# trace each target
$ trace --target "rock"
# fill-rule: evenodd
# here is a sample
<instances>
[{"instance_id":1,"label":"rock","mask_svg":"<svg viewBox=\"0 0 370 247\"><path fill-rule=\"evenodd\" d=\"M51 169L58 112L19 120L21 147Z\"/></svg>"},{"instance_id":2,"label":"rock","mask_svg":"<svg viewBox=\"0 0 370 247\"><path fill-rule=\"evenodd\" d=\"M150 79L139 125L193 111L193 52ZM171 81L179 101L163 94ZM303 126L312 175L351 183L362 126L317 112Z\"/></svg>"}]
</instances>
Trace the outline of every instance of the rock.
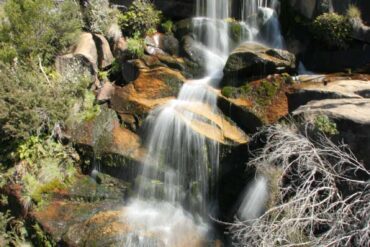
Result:
<instances>
[{"instance_id":1,"label":"rock","mask_svg":"<svg viewBox=\"0 0 370 247\"><path fill-rule=\"evenodd\" d=\"M289 4L299 13L305 17L309 19L312 19L314 16L315 11L317 2L317 0L288 0Z\"/></svg>"},{"instance_id":2,"label":"rock","mask_svg":"<svg viewBox=\"0 0 370 247\"><path fill-rule=\"evenodd\" d=\"M160 229L152 229L145 230L145 226L138 226L130 222L127 214L128 208L122 207L115 210L107 210L98 212L83 222L71 226L64 238L64 241L70 246L125 246L129 243L130 246L167 246L166 243L170 242L172 247L195 246L193 247L204 246L204 241L200 235L194 231L188 230L189 227L184 227L186 224L179 222L178 229L185 229L189 231L183 231L172 238L168 239L166 233Z\"/></svg>"},{"instance_id":3,"label":"rock","mask_svg":"<svg viewBox=\"0 0 370 247\"><path fill-rule=\"evenodd\" d=\"M366 45L356 44L346 50L331 51L319 50L313 50L312 48L308 48L307 52L303 53L302 60L305 65L307 69L320 73L330 73L341 72L350 69L354 71L358 71L364 68L370 64L370 46Z\"/></svg>"},{"instance_id":4,"label":"rock","mask_svg":"<svg viewBox=\"0 0 370 247\"><path fill-rule=\"evenodd\" d=\"M236 123L241 129L247 133L255 133L258 128L264 125L264 121L258 116L250 110L250 104L246 103L241 100L237 100L229 99L221 95L218 98L218 106L224 114Z\"/></svg>"},{"instance_id":5,"label":"rock","mask_svg":"<svg viewBox=\"0 0 370 247\"><path fill-rule=\"evenodd\" d=\"M168 34L156 33L154 34L146 37L145 40L145 45L146 43L145 50L146 52L151 55L167 55L165 54L174 55L178 55L179 53L179 43L177 39L172 35Z\"/></svg>"},{"instance_id":6,"label":"rock","mask_svg":"<svg viewBox=\"0 0 370 247\"><path fill-rule=\"evenodd\" d=\"M340 77L339 80L330 81L329 82L330 78L322 77L322 81L315 82L311 80L316 78L314 76L313 79L305 78L309 81L296 86L292 92L288 93L289 111L291 112L303 105L313 100L334 99L339 99L352 98L359 99L365 97L370 94L370 82L361 80L346 80Z\"/></svg>"},{"instance_id":7,"label":"rock","mask_svg":"<svg viewBox=\"0 0 370 247\"><path fill-rule=\"evenodd\" d=\"M192 103L188 103L185 105L177 105L175 108L178 117L195 132L199 133L199 134L217 142L226 145L237 145L246 144L249 140L248 136L235 125L225 118L222 114L217 112L213 112L208 105L201 103L196 102ZM189 112L193 113L195 117L191 119L187 118L186 116Z\"/></svg>"},{"instance_id":8,"label":"rock","mask_svg":"<svg viewBox=\"0 0 370 247\"><path fill-rule=\"evenodd\" d=\"M56 61L56 68L59 73L64 76L68 76L69 74L74 73L78 74L87 73L91 75L95 81L98 70L98 52L92 34L88 33L82 33L80 36L78 41L75 47L73 48L72 53L60 56L57 56Z\"/></svg>"},{"instance_id":9,"label":"rock","mask_svg":"<svg viewBox=\"0 0 370 247\"><path fill-rule=\"evenodd\" d=\"M128 47L127 40L123 37L121 37L114 43L113 48L113 53L115 56L116 57L122 58L126 52Z\"/></svg>"},{"instance_id":10,"label":"rock","mask_svg":"<svg viewBox=\"0 0 370 247\"><path fill-rule=\"evenodd\" d=\"M302 116L314 123L315 117L319 115L325 115L335 122L339 133L337 139L349 145L349 146L359 160L362 160L370 169L370 160L369 156L370 148L370 134L369 130L370 124L370 82L367 75L353 75L353 79L339 76L307 76L299 79L305 79L306 81L299 84L288 94L289 108L293 116Z\"/></svg>"},{"instance_id":11,"label":"rock","mask_svg":"<svg viewBox=\"0 0 370 247\"><path fill-rule=\"evenodd\" d=\"M194 74L200 75L204 73L205 69L205 61L206 61L204 52L203 52L201 44L196 42L193 37L187 35L187 36L183 37L182 42L181 40L182 45L181 46L183 55L195 64L194 69L195 69L193 73Z\"/></svg>"},{"instance_id":12,"label":"rock","mask_svg":"<svg viewBox=\"0 0 370 247\"><path fill-rule=\"evenodd\" d=\"M121 73L124 83L126 84L133 81L137 79L139 75L139 65L137 60L129 60L124 62L123 61L121 68Z\"/></svg>"},{"instance_id":13,"label":"rock","mask_svg":"<svg viewBox=\"0 0 370 247\"><path fill-rule=\"evenodd\" d=\"M73 52L73 55L79 55L85 57L91 64L95 72L99 71L98 70L98 63L97 65L98 57L98 53L93 36L91 33L82 33Z\"/></svg>"},{"instance_id":14,"label":"rock","mask_svg":"<svg viewBox=\"0 0 370 247\"><path fill-rule=\"evenodd\" d=\"M185 81L185 79L180 72L163 66L153 66L153 68L148 67L143 60L138 60L130 62L135 65L138 72L138 77L133 81L123 86L116 85L114 93L111 100L111 107L124 119L128 119L131 115L131 120L135 118L135 128L141 126L143 120L151 110L160 105L164 104L175 97L176 97L182 85Z\"/></svg>"},{"instance_id":15,"label":"rock","mask_svg":"<svg viewBox=\"0 0 370 247\"><path fill-rule=\"evenodd\" d=\"M231 53L224 68L224 77L221 85L231 85L236 86L252 77L262 77L273 73L292 72L295 68L295 56L287 51L275 49L272 49L260 44L251 42L248 42L241 45Z\"/></svg>"},{"instance_id":16,"label":"rock","mask_svg":"<svg viewBox=\"0 0 370 247\"><path fill-rule=\"evenodd\" d=\"M353 28L352 33L352 37L357 40L364 41L362 42L370 43L370 27L364 24L362 20L359 18L354 18L350 20Z\"/></svg>"},{"instance_id":17,"label":"rock","mask_svg":"<svg viewBox=\"0 0 370 247\"><path fill-rule=\"evenodd\" d=\"M113 55L111 51L110 46L108 42L105 37L99 34L94 34L94 38L97 49L98 55L98 65L100 69L103 69L111 65L114 59Z\"/></svg>"},{"instance_id":18,"label":"rock","mask_svg":"<svg viewBox=\"0 0 370 247\"><path fill-rule=\"evenodd\" d=\"M293 112L293 116L304 116L307 118L313 117L319 115L326 115L335 122L340 135L339 139L343 139L344 143L348 144L351 150L360 161L365 165L367 169L370 169L370 130L370 98L346 98L344 99L327 99L315 101L311 101L305 105L302 106Z\"/></svg>"},{"instance_id":19,"label":"rock","mask_svg":"<svg viewBox=\"0 0 370 247\"><path fill-rule=\"evenodd\" d=\"M90 172L98 162L100 170L107 173L130 182L140 170L141 159L145 156L145 151L141 144L140 137L128 129L121 126L116 113L105 106L101 106L99 114L91 119L81 119L77 116L76 120L71 119L67 121L67 126L64 133L73 144L84 162L83 168L85 172Z\"/></svg>"},{"instance_id":20,"label":"rock","mask_svg":"<svg viewBox=\"0 0 370 247\"><path fill-rule=\"evenodd\" d=\"M71 53L64 55L56 57L56 67L58 72L62 75L66 77L73 76L78 76L83 74L87 74L91 75L93 81L97 84L97 75L99 68L104 68L108 66L113 62L114 58L111 52L109 44L107 40L102 36L98 34L93 34L85 32L81 34L77 43L73 48Z\"/></svg>"},{"instance_id":21,"label":"rock","mask_svg":"<svg viewBox=\"0 0 370 247\"><path fill-rule=\"evenodd\" d=\"M103 103L108 101L110 100L112 95L114 92L114 87L111 82L107 81L106 81L103 86L104 87L100 88L96 97L96 98L99 103Z\"/></svg>"}]
</instances>

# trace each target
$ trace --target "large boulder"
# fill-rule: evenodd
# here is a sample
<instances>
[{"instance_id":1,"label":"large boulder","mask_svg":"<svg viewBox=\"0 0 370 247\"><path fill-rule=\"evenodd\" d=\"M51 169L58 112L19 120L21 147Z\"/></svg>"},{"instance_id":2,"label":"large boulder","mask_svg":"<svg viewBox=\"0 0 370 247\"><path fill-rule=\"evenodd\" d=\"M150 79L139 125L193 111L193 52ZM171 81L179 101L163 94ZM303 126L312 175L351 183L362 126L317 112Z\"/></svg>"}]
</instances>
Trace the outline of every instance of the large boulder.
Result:
<instances>
[{"instance_id":1,"label":"large boulder","mask_svg":"<svg viewBox=\"0 0 370 247\"><path fill-rule=\"evenodd\" d=\"M311 101L305 105L302 106L293 112L293 115L298 116L303 116L306 118L312 118L324 115L336 123L336 127L339 133L339 139L343 139L344 143L348 144L351 150L362 163L370 170L370 130L370 98L351 98L349 99L328 99L315 101Z\"/></svg>"},{"instance_id":2,"label":"large boulder","mask_svg":"<svg viewBox=\"0 0 370 247\"><path fill-rule=\"evenodd\" d=\"M293 116L302 117L314 123L317 116L326 116L331 120L335 122L338 133L336 137L338 141L344 141L351 149L359 160L363 162L370 170L370 159L369 155L370 149L370 134L369 130L370 126L370 84L368 75L354 75L348 78L341 76L307 76L300 78L301 82L304 78L306 81L299 84L288 94L289 108Z\"/></svg>"},{"instance_id":3,"label":"large boulder","mask_svg":"<svg viewBox=\"0 0 370 247\"><path fill-rule=\"evenodd\" d=\"M103 69L111 65L114 60L114 58L110 48L110 46L106 38L103 36L99 34L94 34L94 38L97 49L98 55L98 65L100 69Z\"/></svg>"},{"instance_id":4,"label":"large boulder","mask_svg":"<svg viewBox=\"0 0 370 247\"><path fill-rule=\"evenodd\" d=\"M289 111L293 111L299 107L313 100L334 99L343 99L350 98L359 99L364 97L370 93L370 85L369 81L365 80L349 80L342 77L336 78L332 78L324 76L310 76L306 78L307 82L304 82L298 85L296 85L295 89L288 93Z\"/></svg>"},{"instance_id":5,"label":"large boulder","mask_svg":"<svg viewBox=\"0 0 370 247\"><path fill-rule=\"evenodd\" d=\"M119 120L116 113L104 106L100 106L100 113L94 113L95 116L88 112L77 113L72 115L68 120L63 134L69 141L73 143L85 164L83 166L84 172L90 172L99 162L99 168L105 172L126 180L131 181L136 175L140 169L141 160L145 157L145 151L142 145L140 137L132 131L122 125Z\"/></svg>"},{"instance_id":6,"label":"large boulder","mask_svg":"<svg viewBox=\"0 0 370 247\"><path fill-rule=\"evenodd\" d=\"M111 65L114 59L108 42L104 36L97 34L93 34L85 32L80 35L80 36L75 46L71 48L71 52L67 54L56 57L56 68L59 73L65 77L79 76L83 74L90 75L92 79L90 80L97 82L97 75L99 70L107 67Z\"/></svg>"},{"instance_id":7,"label":"large boulder","mask_svg":"<svg viewBox=\"0 0 370 247\"><path fill-rule=\"evenodd\" d=\"M256 77L263 77L274 73L291 72L295 70L296 63L294 55L285 50L273 49L257 43L252 42L248 42L241 45L233 51L230 55L224 68L224 77L221 85L230 85L237 86L251 78Z\"/></svg>"},{"instance_id":8,"label":"large boulder","mask_svg":"<svg viewBox=\"0 0 370 247\"><path fill-rule=\"evenodd\" d=\"M168 34L156 33L154 34L146 37L145 40L145 45L146 43L145 50L146 52L151 55L161 55L165 54L174 55L178 55L179 53L179 42L172 34Z\"/></svg>"},{"instance_id":9,"label":"large boulder","mask_svg":"<svg viewBox=\"0 0 370 247\"><path fill-rule=\"evenodd\" d=\"M164 66L161 63L155 64L159 61L156 58L154 63L150 64L151 61L135 60L130 62L130 71L134 70L137 72L130 76L128 84L122 85L116 85L110 101L112 109L118 113L125 124L131 129L135 130L140 127L143 121L149 112L156 107L164 104L176 97L185 79L179 71ZM129 66L124 64L123 66Z\"/></svg>"}]
</instances>

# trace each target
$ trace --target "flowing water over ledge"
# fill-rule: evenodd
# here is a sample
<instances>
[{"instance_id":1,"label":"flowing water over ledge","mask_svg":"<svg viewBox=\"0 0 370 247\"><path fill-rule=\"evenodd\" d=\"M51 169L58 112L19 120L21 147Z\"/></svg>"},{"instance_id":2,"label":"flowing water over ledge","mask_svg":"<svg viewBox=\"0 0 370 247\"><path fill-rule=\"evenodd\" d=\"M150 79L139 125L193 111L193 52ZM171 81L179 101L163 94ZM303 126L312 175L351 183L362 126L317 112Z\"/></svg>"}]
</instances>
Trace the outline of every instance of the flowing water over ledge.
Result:
<instances>
[{"instance_id":1,"label":"flowing water over ledge","mask_svg":"<svg viewBox=\"0 0 370 247\"><path fill-rule=\"evenodd\" d=\"M217 86L223 76L222 71L228 56L233 48L229 36L230 1L226 0L197 0L197 5L196 17L192 19L195 30L197 46L203 51L206 64L206 74L204 78L197 80L188 80L181 89L177 99L152 111L146 120L146 127L147 131L146 142L148 152L147 156L143 161L143 171L137 182L137 195L124 210L122 216L132 228L130 233L124 237L125 246L158 246L159 243L165 246L202 246L212 231L207 216L212 213L211 204L215 200L216 184L219 166L219 143L223 140L211 137L218 136L217 129L217 121L210 121L219 115L216 104L217 96L211 86ZM257 39L258 30L257 13L262 13L264 22L272 21L272 30L279 32L276 14L265 1L243 1L242 12L244 33L253 34L241 40ZM199 113L203 108L211 117L205 118ZM278 40L274 45L282 47L282 42ZM198 130L203 130L204 134L200 134ZM243 205L250 205L246 201Z\"/></svg>"}]
</instances>

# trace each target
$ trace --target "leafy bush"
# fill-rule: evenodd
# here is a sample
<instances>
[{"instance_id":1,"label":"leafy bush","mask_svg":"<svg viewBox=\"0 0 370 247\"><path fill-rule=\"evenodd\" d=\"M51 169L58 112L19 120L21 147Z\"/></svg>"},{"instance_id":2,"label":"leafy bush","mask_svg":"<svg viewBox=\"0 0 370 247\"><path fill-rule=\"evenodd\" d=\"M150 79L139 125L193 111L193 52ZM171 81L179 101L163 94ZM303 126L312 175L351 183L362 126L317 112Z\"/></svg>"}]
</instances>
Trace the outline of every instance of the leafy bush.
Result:
<instances>
[{"instance_id":1,"label":"leafy bush","mask_svg":"<svg viewBox=\"0 0 370 247\"><path fill-rule=\"evenodd\" d=\"M134 37L130 38L127 39L127 48L128 54L130 58L139 58L143 56L144 54L144 50L145 46L144 39L139 37L138 35L134 35Z\"/></svg>"},{"instance_id":2,"label":"leafy bush","mask_svg":"<svg viewBox=\"0 0 370 247\"><path fill-rule=\"evenodd\" d=\"M26 66L20 65L14 67L0 63L0 143L2 147L0 154L0 160L5 160L10 157L1 156L8 153L18 145L19 143L33 135L50 134L55 124L62 122L68 117L71 108L78 100L84 96L84 92L88 85L88 81L81 77L76 81L65 81L62 76L57 76L53 81L50 76L48 80L40 71L39 67L33 64Z\"/></svg>"},{"instance_id":3,"label":"leafy bush","mask_svg":"<svg viewBox=\"0 0 370 247\"><path fill-rule=\"evenodd\" d=\"M315 39L319 42L324 44L327 48L334 49L342 49L346 48L351 40L352 25L350 23L347 17L333 13L326 13L317 17L314 21L312 25L312 31Z\"/></svg>"},{"instance_id":4,"label":"leafy bush","mask_svg":"<svg viewBox=\"0 0 370 247\"><path fill-rule=\"evenodd\" d=\"M159 24L161 20L161 12L157 10L153 4L148 0L134 0L128 10L124 13L118 16L119 23L125 35L131 37L133 36L135 32L139 32L140 36L145 36L150 29L156 29Z\"/></svg>"},{"instance_id":5,"label":"leafy bush","mask_svg":"<svg viewBox=\"0 0 370 247\"><path fill-rule=\"evenodd\" d=\"M78 4L74 1L70 0L66 0L59 4L55 4L53 0L9 0L5 2L4 13L0 21L0 43L2 43L1 56L7 61L11 60L8 54L3 54L6 50L3 48L11 47L16 50L17 57L24 59L31 57L41 57L44 63L51 63L56 54L61 52L72 44L77 37L81 29L82 24L82 20ZM13 50L12 56L15 55Z\"/></svg>"},{"instance_id":6,"label":"leafy bush","mask_svg":"<svg viewBox=\"0 0 370 247\"><path fill-rule=\"evenodd\" d=\"M361 15L361 10L355 5L350 4L348 8L346 14L348 18L357 18L361 19L362 13Z\"/></svg>"},{"instance_id":7,"label":"leafy bush","mask_svg":"<svg viewBox=\"0 0 370 247\"><path fill-rule=\"evenodd\" d=\"M107 0L90 0L86 2L87 5L85 11L85 18L87 26L87 28L90 32L97 33L106 34L108 31L109 26L114 23L116 23L116 18L118 14L116 9L111 8L109 5L109 1Z\"/></svg>"}]
</instances>

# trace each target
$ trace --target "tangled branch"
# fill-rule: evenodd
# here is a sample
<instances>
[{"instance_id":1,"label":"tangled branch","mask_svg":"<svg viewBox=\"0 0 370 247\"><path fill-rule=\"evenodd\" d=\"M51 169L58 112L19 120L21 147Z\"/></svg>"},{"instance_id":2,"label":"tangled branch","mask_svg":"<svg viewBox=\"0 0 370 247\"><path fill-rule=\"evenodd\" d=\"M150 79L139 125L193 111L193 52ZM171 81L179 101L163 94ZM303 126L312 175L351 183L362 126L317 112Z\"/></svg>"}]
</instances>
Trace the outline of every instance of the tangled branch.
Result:
<instances>
[{"instance_id":1,"label":"tangled branch","mask_svg":"<svg viewBox=\"0 0 370 247\"><path fill-rule=\"evenodd\" d=\"M315 138L309 138L306 133L302 134L296 126L276 125L267 127L264 131L267 136L266 146L259 152L256 158L247 164L256 167L258 172L270 178L270 201L264 214L256 219L245 221L238 219L228 228L236 246L370 246L370 220L369 216L370 208L370 173L354 156L344 145L338 146L322 134ZM279 173L275 182L271 178L271 169Z\"/></svg>"}]
</instances>

